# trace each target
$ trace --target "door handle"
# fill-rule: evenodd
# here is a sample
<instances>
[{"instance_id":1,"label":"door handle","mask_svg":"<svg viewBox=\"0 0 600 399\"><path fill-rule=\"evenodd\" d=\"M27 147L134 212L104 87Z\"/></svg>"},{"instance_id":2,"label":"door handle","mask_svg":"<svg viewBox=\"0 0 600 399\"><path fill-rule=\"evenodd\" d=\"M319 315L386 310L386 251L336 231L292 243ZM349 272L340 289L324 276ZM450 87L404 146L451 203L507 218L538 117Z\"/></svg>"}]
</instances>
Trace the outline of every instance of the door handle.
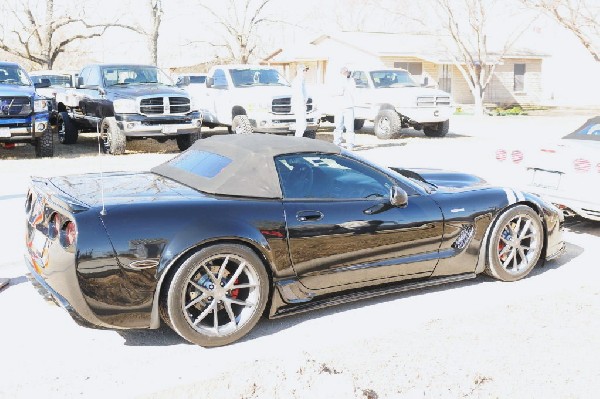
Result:
<instances>
[{"instance_id":1,"label":"door handle","mask_svg":"<svg viewBox=\"0 0 600 399\"><path fill-rule=\"evenodd\" d=\"M317 221L321 220L324 216L322 212L316 211L298 211L296 215L297 220L302 222L313 221Z\"/></svg>"}]
</instances>

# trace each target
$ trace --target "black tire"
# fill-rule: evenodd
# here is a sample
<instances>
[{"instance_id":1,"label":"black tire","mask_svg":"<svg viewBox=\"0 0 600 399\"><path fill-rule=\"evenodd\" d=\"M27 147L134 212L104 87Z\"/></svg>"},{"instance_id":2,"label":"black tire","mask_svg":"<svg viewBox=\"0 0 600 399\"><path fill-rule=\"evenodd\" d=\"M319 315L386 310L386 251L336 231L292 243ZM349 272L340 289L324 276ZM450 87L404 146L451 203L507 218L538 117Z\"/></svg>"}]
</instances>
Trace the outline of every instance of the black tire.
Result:
<instances>
[{"instance_id":1,"label":"black tire","mask_svg":"<svg viewBox=\"0 0 600 399\"><path fill-rule=\"evenodd\" d=\"M307 130L303 133L303 137L312 139L316 139L316 134L317 134L316 130Z\"/></svg>"},{"instance_id":2,"label":"black tire","mask_svg":"<svg viewBox=\"0 0 600 399\"><path fill-rule=\"evenodd\" d=\"M364 119L355 119L354 122L354 130L356 131L362 129L364 125L365 121Z\"/></svg>"},{"instance_id":3,"label":"black tire","mask_svg":"<svg viewBox=\"0 0 600 399\"><path fill-rule=\"evenodd\" d=\"M46 129L40 137L35 138L34 147L35 145L35 153L36 157L52 157L54 152L53 137L53 133L49 126Z\"/></svg>"},{"instance_id":4,"label":"black tire","mask_svg":"<svg viewBox=\"0 0 600 399\"><path fill-rule=\"evenodd\" d=\"M449 120L445 120L447 121L440 122L435 125L435 127L428 126L424 126L423 130L425 135L429 137L442 137L446 136L449 131Z\"/></svg>"},{"instance_id":5,"label":"black tire","mask_svg":"<svg viewBox=\"0 0 600 399\"><path fill-rule=\"evenodd\" d=\"M397 137L400 133L402 126L401 119L398 113L394 110L388 109L384 109L379 112L376 117L374 123L375 123L374 130L376 136L380 139L392 139Z\"/></svg>"},{"instance_id":6,"label":"black tire","mask_svg":"<svg viewBox=\"0 0 600 399\"><path fill-rule=\"evenodd\" d=\"M528 206L518 205L500 214L494 225L487 250L489 258L485 273L502 281L515 281L527 276L538 262L543 252L544 234L542 223L538 214Z\"/></svg>"},{"instance_id":7,"label":"black tire","mask_svg":"<svg viewBox=\"0 0 600 399\"><path fill-rule=\"evenodd\" d=\"M182 134L177 136L176 139L178 147L181 151L184 151L191 147L194 143L202 138L202 133L200 129L200 127L196 133L186 134Z\"/></svg>"},{"instance_id":8,"label":"black tire","mask_svg":"<svg viewBox=\"0 0 600 399\"><path fill-rule=\"evenodd\" d=\"M161 296L160 305L160 313L167 324L183 338L195 344L206 347L212 347L226 345L238 340L244 336L256 325L264 310L268 299L269 289L269 278L262 261L250 248L235 244L220 244L204 248L190 255L173 274Z\"/></svg>"},{"instance_id":9,"label":"black tire","mask_svg":"<svg viewBox=\"0 0 600 399\"><path fill-rule=\"evenodd\" d=\"M59 112L56 123L56 128L58 139L61 144L75 144L78 139L78 130L76 125L70 118L67 112Z\"/></svg>"},{"instance_id":10,"label":"black tire","mask_svg":"<svg viewBox=\"0 0 600 399\"><path fill-rule=\"evenodd\" d=\"M126 137L119 127L115 118L113 117L108 117L103 119L101 126L100 132L102 144L102 149L104 153L108 153L114 155L120 155L125 153L126 145Z\"/></svg>"},{"instance_id":11,"label":"black tire","mask_svg":"<svg viewBox=\"0 0 600 399\"><path fill-rule=\"evenodd\" d=\"M238 134L249 134L253 132L252 126L249 119L247 115L238 115L233 118L231 129L233 133Z\"/></svg>"}]
</instances>

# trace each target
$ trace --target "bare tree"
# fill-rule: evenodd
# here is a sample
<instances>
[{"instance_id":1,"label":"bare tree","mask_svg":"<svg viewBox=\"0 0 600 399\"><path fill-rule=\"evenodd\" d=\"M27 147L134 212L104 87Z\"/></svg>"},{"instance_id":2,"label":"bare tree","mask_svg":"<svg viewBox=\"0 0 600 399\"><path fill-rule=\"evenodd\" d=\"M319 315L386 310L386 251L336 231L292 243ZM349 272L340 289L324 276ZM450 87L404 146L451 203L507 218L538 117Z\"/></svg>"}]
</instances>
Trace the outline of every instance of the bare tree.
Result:
<instances>
[{"instance_id":1,"label":"bare tree","mask_svg":"<svg viewBox=\"0 0 600 399\"><path fill-rule=\"evenodd\" d=\"M158 65L158 43L161 23L164 12L162 0L146 0L146 7L149 13L150 19L149 28L145 28L139 23L131 25L121 25L121 27L135 32L147 38L151 61L154 65ZM130 8L133 4L129 4Z\"/></svg>"},{"instance_id":2,"label":"bare tree","mask_svg":"<svg viewBox=\"0 0 600 399\"><path fill-rule=\"evenodd\" d=\"M448 48L448 53L452 58L455 65L467 82L474 99L475 114L483 114L483 103L486 91L493 77L496 67L529 25L525 25L521 30L511 32L507 31L503 32L503 44L495 51L490 51L488 44L488 37L490 30L488 15L493 10L494 2L487 0L465 0L461 2L450 0L434 0L440 14L445 21L442 25L443 29L447 34L452 46Z\"/></svg>"},{"instance_id":3,"label":"bare tree","mask_svg":"<svg viewBox=\"0 0 600 399\"><path fill-rule=\"evenodd\" d=\"M41 68L51 69L58 56L66 51L69 45L77 41L88 39L95 37L102 36L109 27L124 27L117 22L105 23L89 23L87 19L82 16L77 17L70 15L69 8L65 7L57 11L56 0L45 0L33 1L21 0L17 2L4 3L10 15L11 26L3 26L0 35L0 49L10 54L27 60Z\"/></svg>"},{"instance_id":4,"label":"bare tree","mask_svg":"<svg viewBox=\"0 0 600 399\"><path fill-rule=\"evenodd\" d=\"M272 0L223 0L217 5L212 1L203 1L198 4L216 24L215 33L219 36L218 40L209 42L211 46L220 48L225 50L227 57L233 61L245 64L260 50L260 38L259 31L262 26L278 22L268 16L267 11Z\"/></svg>"},{"instance_id":5,"label":"bare tree","mask_svg":"<svg viewBox=\"0 0 600 399\"><path fill-rule=\"evenodd\" d=\"M600 3L596 0L521 0L521 2L527 6L538 10L552 18L562 26L573 33L596 61L600 62Z\"/></svg>"}]
</instances>

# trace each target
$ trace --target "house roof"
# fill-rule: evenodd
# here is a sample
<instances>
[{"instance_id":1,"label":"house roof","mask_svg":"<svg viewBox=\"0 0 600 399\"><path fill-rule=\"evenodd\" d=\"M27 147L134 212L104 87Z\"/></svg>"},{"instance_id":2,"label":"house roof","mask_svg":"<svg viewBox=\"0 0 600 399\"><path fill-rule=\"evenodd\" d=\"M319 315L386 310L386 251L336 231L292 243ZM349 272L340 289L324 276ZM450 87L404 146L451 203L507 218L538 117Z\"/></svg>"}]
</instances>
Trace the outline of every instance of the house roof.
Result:
<instances>
[{"instance_id":1,"label":"house roof","mask_svg":"<svg viewBox=\"0 0 600 399\"><path fill-rule=\"evenodd\" d=\"M305 45L284 49L279 49L264 59L263 62L284 64L290 62L307 61L328 60L330 55L319 45L328 40L332 40L341 44L377 57L413 57L436 63L452 63L453 61L443 43L445 38L437 34L425 33L393 33L371 32L338 32L334 34L322 34ZM540 59L548 56L528 49L516 49L506 54L502 58L523 58ZM490 53L491 58L500 58L500 52Z\"/></svg>"}]
</instances>

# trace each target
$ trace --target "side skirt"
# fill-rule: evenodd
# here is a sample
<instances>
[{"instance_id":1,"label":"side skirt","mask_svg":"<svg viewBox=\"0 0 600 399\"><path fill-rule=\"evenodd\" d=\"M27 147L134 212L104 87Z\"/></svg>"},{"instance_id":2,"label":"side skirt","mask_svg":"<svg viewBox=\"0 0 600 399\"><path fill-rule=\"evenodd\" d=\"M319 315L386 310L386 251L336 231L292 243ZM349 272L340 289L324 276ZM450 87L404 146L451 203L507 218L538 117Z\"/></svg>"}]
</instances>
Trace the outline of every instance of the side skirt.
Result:
<instances>
[{"instance_id":1,"label":"side skirt","mask_svg":"<svg viewBox=\"0 0 600 399\"><path fill-rule=\"evenodd\" d=\"M464 274L434 278L423 281L375 288L364 291L354 292L311 301L279 308L270 318L277 318L301 313L314 310L375 297L429 287L476 278L478 276L474 273L464 273Z\"/></svg>"}]
</instances>

